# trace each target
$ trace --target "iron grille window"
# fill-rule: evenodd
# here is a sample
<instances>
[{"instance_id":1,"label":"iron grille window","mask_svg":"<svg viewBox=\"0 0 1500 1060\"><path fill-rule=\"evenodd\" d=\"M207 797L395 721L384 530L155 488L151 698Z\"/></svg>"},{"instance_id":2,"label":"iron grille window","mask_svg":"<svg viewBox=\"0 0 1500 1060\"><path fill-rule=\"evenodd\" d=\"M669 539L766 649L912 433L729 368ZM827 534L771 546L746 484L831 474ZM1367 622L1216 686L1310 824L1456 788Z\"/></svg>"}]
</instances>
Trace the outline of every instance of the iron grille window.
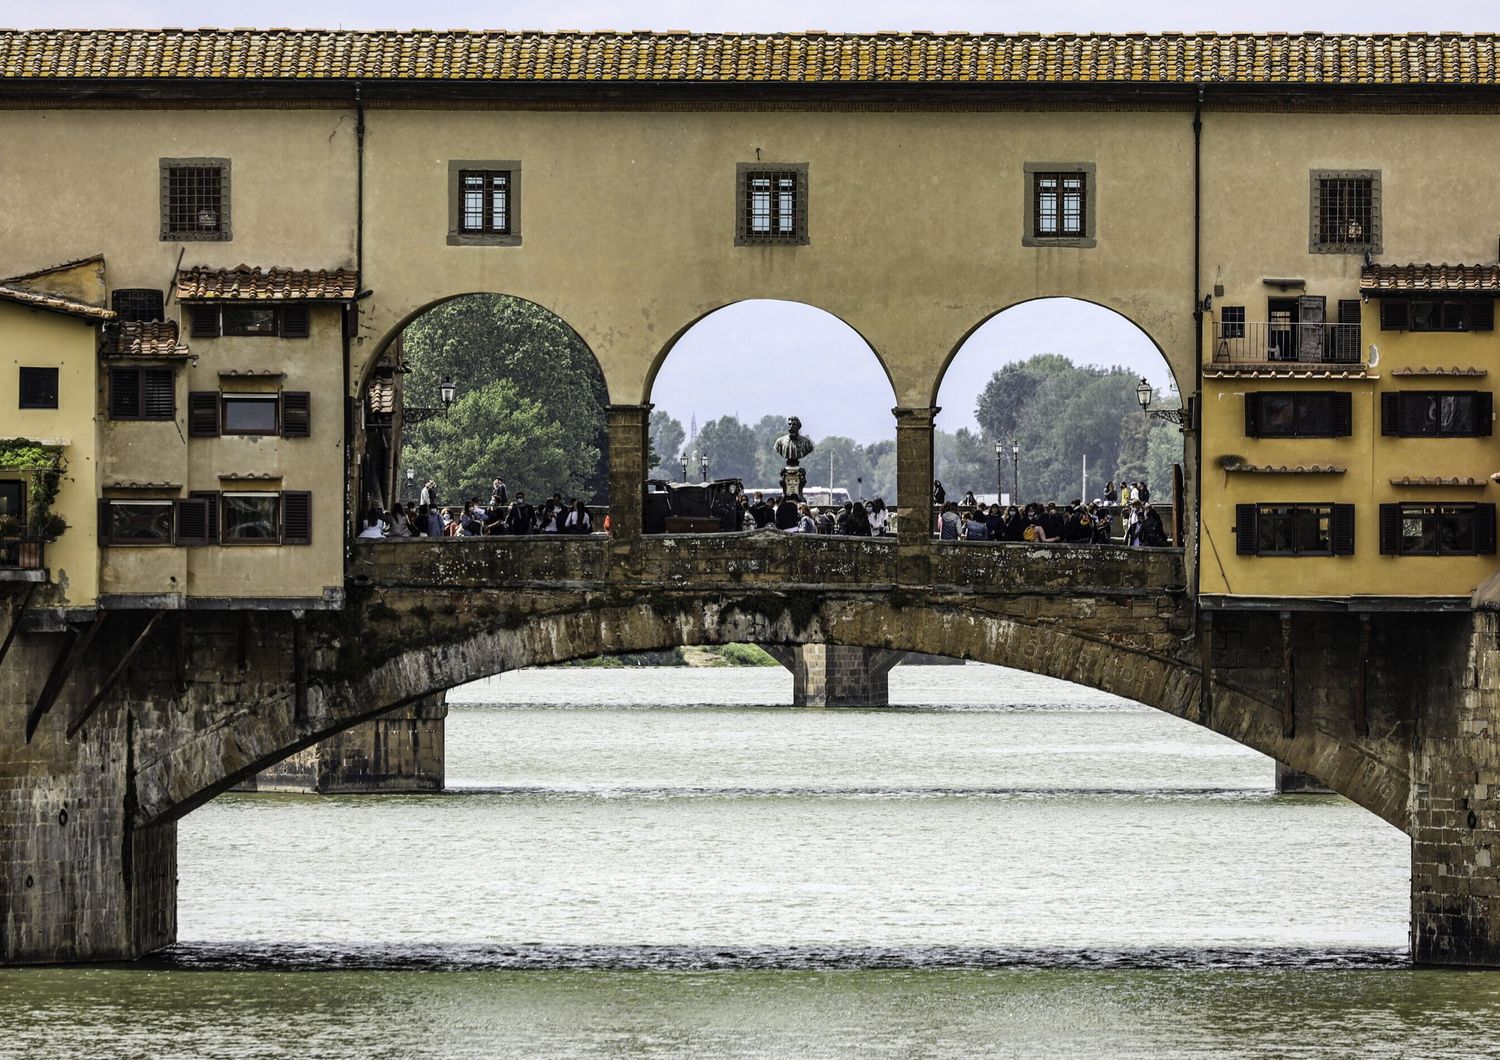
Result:
<instances>
[{"instance_id":1,"label":"iron grille window","mask_svg":"<svg viewBox=\"0 0 1500 1060\"><path fill-rule=\"evenodd\" d=\"M1347 253L1380 250L1379 174L1373 171L1314 171L1312 178L1312 227L1310 250L1317 252Z\"/></svg>"},{"instance_id":2,"label":"iron grille window","mask_svg":"<svg viewBox=\"0 0 1500 1060\"><path fill-rule=\"evenodd\" d=\"M1470 555L1493 554L1495 550L1495 506L1491 504L1456 504L1400 503L1381 505L1381 553L1396 555Z\"/></svg>"},{"instance_id":3,"label":"iron grille window","mask_svg":"<svg viewBox=\"0 0 1500 1060\"><path fill-rule=\"evenodd\" d=\"M229 215L229 164L227 159L163 159L161 163L162 202L161 235L162 240L228 240L230 236Z\"/></svg>"},{"instance_id":4,"label":"iron grille window","mask_svg":"<svg viewBox=\"0 0 1500 1060\"><path fill-rule=\"evenodd\" d=\"M1352 395L1348 392L1251 392L1246 394L1246 434L1250 437L1346 437L1352 435Z\"/></svg>"},{"instance_id":5,"label":"iron grille window","mask_svg":"<svg viewBox=\"0 0 1500 1060\"><path fill-rule=\"evenodd\" d=\"M175 418L175 374L172 368L132 368L110 368L109 379L109 415L111 420L170 420Z\"/></svg>"},{"instance_id":6,"label":"iron grille window","mask_svg":"<svg viewBox=\"0 0 1500 1060\"><path fill-rule=\"evenodd\" d=\"M1222 306L1220 312L1220 337L1224 339L1242 339L1245 335L1245 327L1246 319L1244 306Z\"/></svg>"},{"instance_id":7,"label":"iron grille window","mask_svg":"<svg viewBox=\"0 0 1500 1060\"><path fill-rule=\"evenodd\" d=\"M1247 504L1236 506L1236 552L1241 555L1276 556L1344 555L1354 553L1354 506L1342 504Z\"/></svg>"},{"instance_id":8,"label":"iron grille window","mask_svg":"<svg viewBox=\"0 0 1500 1060\"><path fill-rule=\"evenodd\" d=\"M742 244L803 244L807 242L807 172L805 166L777 167L741 167L739 173L738 226L738 242Z\"/></svg>"},{"instance_id":9,"label":"iron grille window","mask_svg":"<svg viewBox=\"0 0 1500 1060\"><path fill-rule=\"evenodd\" d=\"M487 234L510 235L510 173L506 171L460 171L459 231L466 234Z\"/></svg>"},{"instance_id":10,"label":"iron grille window","mask_svg":"<svg viewBox=\"0 0 1500 1060\"><path fill-rule=\"evenodd\" d=\"M59 370L55 367L20 367L19 372L19 409L57 409L59 401Z\"/></svg>"},{"instance_id":11,"label":"iron grille window","mask_svg":"<svg viewBox=\"0 0 1500 1060\"><path fill-rule=\"evenodd\" d=\"M164 320L164 295L160 289L117 289L111 293L111 307L116 313L120 321L154 322Z\"/></svg>"},{"instance_id":12,"label":"iron grille window","mask_svg":"<svg viewBox=\"0 0 1500 1060\"><path fill-rule=\"evenodd\" d=\"M1086 233L1086 207L1087 183L1084 173L1047 172L1033 174L1035 233L1038 238L1083 237Z\"/></svg>"},{"instance_id":13,"label":"iron grille window","mask_svg":"<svg viewBox=\"0 0 1500 1060\"><path fill-rule=\"evenodd\" d=\"M1487 436L1492 433L1493 405L1492 393L1484 391L1402 391L1381 394L1382 434L1390 436L1437 437Z\"/></svg>"}]
</instances>

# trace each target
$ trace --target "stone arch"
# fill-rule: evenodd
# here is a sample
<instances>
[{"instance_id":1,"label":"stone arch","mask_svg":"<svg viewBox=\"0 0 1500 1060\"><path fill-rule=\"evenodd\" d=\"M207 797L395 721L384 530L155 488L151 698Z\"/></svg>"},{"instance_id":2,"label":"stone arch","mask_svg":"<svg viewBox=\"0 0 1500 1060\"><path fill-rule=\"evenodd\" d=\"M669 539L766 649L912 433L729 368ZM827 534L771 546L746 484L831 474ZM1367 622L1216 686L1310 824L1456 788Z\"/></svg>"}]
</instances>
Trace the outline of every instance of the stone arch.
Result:
<instances>
[{"instance_id":1,"label":"stone arch","mask_svg":"<svg viewBox=\"0 0 1500 1060\"><path fill-rule=\"evenodd\" d=\"M301 719L290 703L266 704L268 717L247 713L218 728L184 730L171 750L145 764L136 778L140 826L173 820L283 757L377 715L436 691L509 670L604 655L733 642L776 644L824 643L945 655L1011 667L1120 695L1197 724L1303 771L1316 772L1330 787L1398 828L1409 829L1407 764L1382 756L1368 746L1313 728L1288 738L1278 704L1252 690L1215 684L1211 710L1205 713L1195 653L1179 655L1144 642L1132 644L1075 629L1067 622L994 613L963 597L940 602L890 601L851 595L810 597L792 593L749 591L738 594L672 596L580 593L557 605L545 598L531 605L544 610L497 613L481 600L458 625L444 630L426 604L413 606L403 619L378 598L353 611L353 620L331 630L386 629L374 639L394 648L360 668L360 676L310 687ZM431 595L433 606L454 605L465 594L452 592ZM323 652L341 650L325 632Z\"/></svg>"}]
</instances>

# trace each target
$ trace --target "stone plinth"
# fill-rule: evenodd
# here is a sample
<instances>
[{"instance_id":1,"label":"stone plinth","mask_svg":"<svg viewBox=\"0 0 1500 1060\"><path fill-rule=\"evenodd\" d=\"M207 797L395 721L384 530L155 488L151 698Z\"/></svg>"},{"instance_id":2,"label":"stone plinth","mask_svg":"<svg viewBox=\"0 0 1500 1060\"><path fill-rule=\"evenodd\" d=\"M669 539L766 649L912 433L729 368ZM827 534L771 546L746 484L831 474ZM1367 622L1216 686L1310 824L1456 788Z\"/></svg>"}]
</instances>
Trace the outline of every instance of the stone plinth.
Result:
<instances>
[{"instance_id":1,"label":"stone plinth","mask_svg":"<svg viewBox=\"0 0 1500 1060\"><path fill-rule=\"evenodd\" d=\"M1282 794L1329 795L1336 794L1321 781L1307 773L1300 772L1277 762L1275 766L1275 790Z\"/></svg>"},{"instance_id":2,"label":"stone plinth","mask_svg":"<svg viewBox=\"0 0 1500 1060\"><path fill-rule=\"evenodd\" d=\"M800 707L883 707L889 705L888 672L904 657L904 652L836 645L808 644L797 646L773 646L765 649L792 672L794 678L793 705Z\"/></svg>"}]
</instances>

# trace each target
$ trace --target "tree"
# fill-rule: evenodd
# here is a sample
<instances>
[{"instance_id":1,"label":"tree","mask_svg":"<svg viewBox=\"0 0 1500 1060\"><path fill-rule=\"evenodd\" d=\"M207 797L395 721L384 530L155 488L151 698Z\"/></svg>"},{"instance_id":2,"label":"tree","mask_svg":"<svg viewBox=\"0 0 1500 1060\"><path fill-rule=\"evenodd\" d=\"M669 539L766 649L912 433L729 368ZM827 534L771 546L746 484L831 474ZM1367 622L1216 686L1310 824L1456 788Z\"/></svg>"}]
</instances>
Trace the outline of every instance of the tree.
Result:
<instances>
[{"instance_id":1,"label":"tree","mask_svg":"<svg viewBox=\"0 0 1500 1060\"><path fill-rule=\"evenodd\" d=\"M406 402L413 406L438 406L440 380L449 376L458 384L460 396L471 393L506 394L532 403L559 429L565 465L553 482L535 486L549 494L560 489L599 499L607 498L607 435L604 408L608 396L599 366L585 344L560 318L530 301L501 295L470 295L438 305L410 324L402 334L405 361L412 370L406 381ZM405 463L420 470L414 451L446 463L460 460L436 452L439 440L450 437L442 416L413 426L408 433ZM472 424L479 437L512 428L516 418L512 409L495 406L485 411L471 407ZM495 473L502 473L508 482L536 479L534 470L504 463L485 473L485 486ZM495 391L487 385L494 380L510 383L511 390Z\"/></svg>"},{"instance_id":2,"label":"tree","mask_svg":"<svg viewBox=\"0 0 1500 1060\"><path fill-rule=\"evenodd\" d=\"M582 454L573 451L565 428L537 401L523 396L513 382L498 379L460 396L446 415L426 422L420 440L406 444L404 460L423 477L437 480L440 496L446 504L470 497L488 498L492 479L503 473L513 498L521 491L536 499L560 491L566 496L586 496L586 483L577 470L599 460L596 448Z\"/></svg>"},{"instance_id":3,"label":"tree","mask_svg":"<svg viewBox=\"0 0 1500 1060\"><path fill-rule=\"evenodd\" d=\"M747 483L754 478L757 470L754 430L742 424L735 416L726 416L704 423L700 428L696 444L698 454L707 456L711 478L739 478ZM690 466L690 477L698 469Z\"/></svg>"},{"instance_id":4,"label":"tree","mask_svg":"<svg viewBox=\"0 0 1500 1060\"><path fill-rule=\"evenodd\" d=\"M675 480L679 473L678 459L685 436L685 430L679 421L663 410L653 410L650 415L649 428L650 451L647 463L650 470L649 477Z\"/></svg>"}]
</instances>

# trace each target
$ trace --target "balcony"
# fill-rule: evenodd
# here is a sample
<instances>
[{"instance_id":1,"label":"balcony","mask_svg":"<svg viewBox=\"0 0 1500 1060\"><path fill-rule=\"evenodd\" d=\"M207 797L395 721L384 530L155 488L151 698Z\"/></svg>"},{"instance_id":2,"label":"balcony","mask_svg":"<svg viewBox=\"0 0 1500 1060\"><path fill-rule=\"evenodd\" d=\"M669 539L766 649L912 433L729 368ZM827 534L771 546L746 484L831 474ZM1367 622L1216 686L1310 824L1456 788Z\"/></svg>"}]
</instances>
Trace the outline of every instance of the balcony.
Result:
<instances>
[{"instance_id":1,"label":"balcony","mask_svg":"<svg viewBox=\"0 0 1500 1060\"><path fill-rule=\"evenodd\" d=\"M0 581L16 581L45 580L45 544L43 540L26 537L0 538Z\"/></svg>"},{"instance_id":2,"label":"balcony","mask_svg":"<svg viewBox=\"0 0 1500 1060\"><path fill-rule=\"evenodd\" d=\"M1359 365L1362 361L1361 324L1343 324L1274 322L1220 322L1215 325L1212 361L1217 364L1328 364Z\"/></svg>"}]
</instances>

